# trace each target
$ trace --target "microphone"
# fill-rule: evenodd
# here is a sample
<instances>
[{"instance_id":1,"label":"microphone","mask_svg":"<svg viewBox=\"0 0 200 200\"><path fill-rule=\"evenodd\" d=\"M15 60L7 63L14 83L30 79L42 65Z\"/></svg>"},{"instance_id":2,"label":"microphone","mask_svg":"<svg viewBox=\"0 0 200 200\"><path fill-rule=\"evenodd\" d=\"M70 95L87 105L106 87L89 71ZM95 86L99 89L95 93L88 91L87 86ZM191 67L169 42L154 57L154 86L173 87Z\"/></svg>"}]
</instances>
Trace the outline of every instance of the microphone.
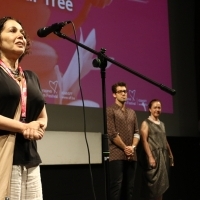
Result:
<instances>
[{"instance_id":1,"label":"microphone","mask_svg":"<svg viewBox=\"0 0 200 200\"><path fill-rule=\"evenodd\" d=\"M56 31L60 31L65 25L70 23L72 21L63 21L65 22L55 23L50 26L46 27L44 27L42 28L37 31L37 35L40 37L45 37L51 33Z\"/></svg>"}]
</instances>

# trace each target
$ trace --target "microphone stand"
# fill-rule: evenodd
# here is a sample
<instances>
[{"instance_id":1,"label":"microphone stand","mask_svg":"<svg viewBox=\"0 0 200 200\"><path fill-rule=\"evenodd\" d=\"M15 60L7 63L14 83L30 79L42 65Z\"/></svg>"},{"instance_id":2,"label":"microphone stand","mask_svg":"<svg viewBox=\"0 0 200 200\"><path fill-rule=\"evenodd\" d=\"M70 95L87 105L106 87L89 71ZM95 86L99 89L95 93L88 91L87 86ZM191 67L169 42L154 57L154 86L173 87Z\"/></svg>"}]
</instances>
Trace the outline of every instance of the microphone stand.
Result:
<instances>
[{"instance_id":1,"label":"microphone stand","mask_svg":"<svg viewBox=\"0 0 200 200\"><path fill-rule=\"evenodd\" d=\"M106 49L102 48L100 52L98 52L80 43L73 39L58 31L54 31L54 32L57 36L67 40L81 47L98 56L98 58L94 59L92 63L94 67L99 67L101 70L102 86L102 90L103 110L103 117L104 129L104 133L102 136L102 152L104 160L104 166L106 183L105 188L106 196L105 200L110 200L109 193L109 154L108 141L107 126L106 105L106 97L105 76L106 72L107 62L108 61L117 66L133 74L150 83L158 87L162 90L172 95L176 95L176 91L162 84L158 83L135 71L116 61L110 58L105 55Z\"/></svg>"}]
</instances>

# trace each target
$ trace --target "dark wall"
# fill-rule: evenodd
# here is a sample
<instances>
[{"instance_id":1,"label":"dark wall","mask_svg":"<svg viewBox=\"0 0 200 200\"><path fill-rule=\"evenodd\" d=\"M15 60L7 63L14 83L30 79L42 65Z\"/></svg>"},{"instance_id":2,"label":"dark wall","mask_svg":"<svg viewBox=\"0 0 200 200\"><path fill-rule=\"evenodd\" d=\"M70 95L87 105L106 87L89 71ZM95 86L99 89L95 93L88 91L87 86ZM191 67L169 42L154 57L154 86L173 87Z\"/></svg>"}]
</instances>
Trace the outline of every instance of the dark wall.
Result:
<instances>
[{"instance_id":1,"label":"dark wall","mask_svg":"<svg viewBox=\"0 0 200 200\"><path fill-rule=\"evenodd\" d=\"M174 103L174 109L175 115L163 115L162 119L166 124L167 130L169 130L168 139L175 158L175 166L171 169L170 176L170 187L164 196L164 200L200 200L200 192L199 188L200 182L200 140L198 130L198 119L200 119L200 92L199 41L199 35L200 35L198 18L199 14L199 4L198 0L169 0L169 20L170 32L171 60L173 83L173 87L178 93L173 97ZM66 200L95 200L94 195L95 190L96 200L104 200L106 195L105 172L104 164L92 165L92 179L91 176L89 165L73 165L41 166L41 172L44 196L44 200L52 200L57 199ZM66 131L82 131L85 129L83 117L83 109L76 107L68 107L47 105L47 109L49 117L49 121L48 130ZM103 131L102 109L86 108L86 131ZM141 170L139 165L136 178L135 195L134 200L140 200L141 176ZM138 120L140 124L147 114L138 112Z\"/></svg>"},{"instance_id":2,"label":"dark wall","mask_svg":"<svg viewBox=\"0 0 200 200\"><path fill-rule=\"evenodd\" d=\"M173 78L173 85L177 92L174 98L174 116L175 123L172 129L178 126L178 132L175 136L198 136L198 116L197 111L198 107L197 98L197 83L196 74L195 51L195 0L186 1L176 0L178 1L168 0L169 16L170 42L172 76ZM169 123L167 127L172 128ZM173 136L171 133L170 136Z\"/></svg>"},{"instance_id":3,"label":"dark wall","mask_svg":"<svg viewBox=\"0 0 200 200\"><path fill-rule=\"evenodd\" d=\"M199 188L200 182L200 147L200 140L199 138L187 137L178 138L170 137L168 140L172 148L175 160L175 165L172 169L171 167L170 180L170 187L168 191L166 192L165 197L166 200L199 200L200 198L200 192Z\"/></svg>"},{"instance_id":4,"label":"dark wall","mask_svg":"<svg viewBox=\"0 0 200 200\"><path fill-rule=\"evenodd\" d=\"M200 53L200 27L199 23L200 15L200 1L195 1L195 55L196 71L197 88L198 105L198 115L199 125L198 130L200 134L200 55L199 57Z\"/></svg>"}]
</instances>

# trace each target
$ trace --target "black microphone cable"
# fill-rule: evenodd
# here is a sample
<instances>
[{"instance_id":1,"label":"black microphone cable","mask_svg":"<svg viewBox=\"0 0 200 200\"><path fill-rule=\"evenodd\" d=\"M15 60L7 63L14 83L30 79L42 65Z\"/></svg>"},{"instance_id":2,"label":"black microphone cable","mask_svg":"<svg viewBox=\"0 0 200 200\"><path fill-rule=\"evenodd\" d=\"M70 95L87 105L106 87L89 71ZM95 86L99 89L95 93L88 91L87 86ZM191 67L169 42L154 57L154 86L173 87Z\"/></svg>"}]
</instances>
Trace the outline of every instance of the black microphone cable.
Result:
<instances>
[{"instance_id":1,"label":"black microphone cable","mask_svg":"<svg viewBox=\"0 0 200 200\"><path fill-rule=\"evenodd\" d=\"M94 200L96 200L96 196L94 186L93 176L91 167L91 163L90 152L88 143L86 129L87 131L86 126L86 122L85 111L85 107L83 95L81 84L81 74L80 70L81 72L80 65L80 59L79 48L77 44L76 45L77 52L78 58L78 65L79 69L78 72L79 70L78 80L80 91L81 98L83 106L83 112L84 128L84 134L87 147L88 154L88 158L90 174L92 187L93 197L94 195ZM73 22L69 21L67 22L70 23L71 23L73 27L74 36L76 41L78 42L77 40L75 27Z\"/></svg>"}]
</instances>

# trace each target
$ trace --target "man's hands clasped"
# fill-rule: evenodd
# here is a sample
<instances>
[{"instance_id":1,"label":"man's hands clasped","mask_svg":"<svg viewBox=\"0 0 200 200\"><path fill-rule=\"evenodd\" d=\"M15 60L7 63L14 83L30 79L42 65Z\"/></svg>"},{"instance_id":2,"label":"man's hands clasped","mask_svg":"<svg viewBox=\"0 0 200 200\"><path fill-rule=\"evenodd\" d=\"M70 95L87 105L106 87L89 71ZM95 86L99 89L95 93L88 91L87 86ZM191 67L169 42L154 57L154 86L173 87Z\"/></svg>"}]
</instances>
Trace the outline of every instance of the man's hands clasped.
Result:
<instances>
[{"instance_id":1,"label":"man's hands clasped","mask_svg":"<svg viewBox=\"0 0 200 200\"><path fill-rule=\"evenodd\" d=\"M38 140L42 139L42 138L44 134L45 129L44 124L40 123L42 122L36 121L32 121L32 122L25 124L25 128L22 133L25 139L32 140Z\"/></svg>"},{"instance_id":2,"label":"man's hands clasped","mask_svg":"<svg viewBox=\"0 0 200 200\"><path fill-rule=\"evenodd\" d=\"M133 157L135 152L135 148L132 147L134 146L126 146L124 150L124 152L126 155L129 161L132 157Z\"/></svg>"}]
</instances>

